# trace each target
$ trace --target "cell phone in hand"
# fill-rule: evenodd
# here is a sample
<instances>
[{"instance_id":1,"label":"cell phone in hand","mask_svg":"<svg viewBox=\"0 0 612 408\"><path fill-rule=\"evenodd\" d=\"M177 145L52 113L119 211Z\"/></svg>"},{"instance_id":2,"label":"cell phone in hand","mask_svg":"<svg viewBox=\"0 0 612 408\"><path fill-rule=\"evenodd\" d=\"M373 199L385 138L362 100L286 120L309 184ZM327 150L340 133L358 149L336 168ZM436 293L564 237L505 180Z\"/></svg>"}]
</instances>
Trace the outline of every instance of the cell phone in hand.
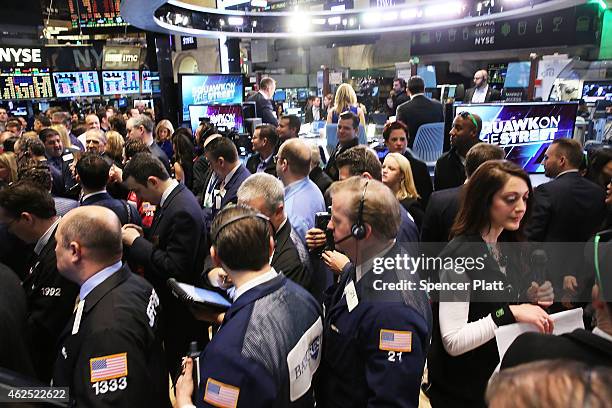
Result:
<instances>
[{"instance_id":1,"label":"cell phone in hand","mask_svg":"<svg viewBox=\"0 0 612 408\"><path fill-rule=\"evenodd\" d=\"M324 248L320 249L321 253L324 250L334 250L335 248L334 240L333 235L333 231L328 230L327 226L331 220L331 216L330 212L317 212L315 215L315 227L325 232L326 238L326 243Z\"/></svg>"}]
</instances>

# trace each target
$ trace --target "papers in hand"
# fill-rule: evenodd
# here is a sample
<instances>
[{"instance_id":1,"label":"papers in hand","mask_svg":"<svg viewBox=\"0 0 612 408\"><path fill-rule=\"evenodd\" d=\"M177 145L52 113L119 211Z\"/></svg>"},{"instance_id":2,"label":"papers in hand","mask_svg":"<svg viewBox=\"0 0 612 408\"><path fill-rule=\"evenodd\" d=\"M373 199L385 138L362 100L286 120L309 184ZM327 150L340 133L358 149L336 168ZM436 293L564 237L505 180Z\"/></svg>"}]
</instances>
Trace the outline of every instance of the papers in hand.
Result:
<instances>
[{"instance_id":1,"label":"papers in hand","mask_svg":"<svg viewBox=\"0 0 612 408\"><path fill-rule=\"evenodd\" d=\"M501 363L507 350L517 337L522 334L528 332L538 332L537 327L530 323L516 323L508 325L502 326L495 330L495 335ZM559 335L573 331L576 329L584 329L583 312L582 307L573 309L549 315L554 323L553 335Z\"/></svg>"},{"instance_id":2,"label":"papers in hand","mask_svg":"<svg viewBox=\"0 0 612 408\"><path fill-rule=\"evenodd\" d=\"M199 306L221 311L227 310L232 304L224 297L220 294L214 291L179 282L174 279L169 279L168 284L174 295L183 301L189 303Z\"/></svg>"}]
</instances>

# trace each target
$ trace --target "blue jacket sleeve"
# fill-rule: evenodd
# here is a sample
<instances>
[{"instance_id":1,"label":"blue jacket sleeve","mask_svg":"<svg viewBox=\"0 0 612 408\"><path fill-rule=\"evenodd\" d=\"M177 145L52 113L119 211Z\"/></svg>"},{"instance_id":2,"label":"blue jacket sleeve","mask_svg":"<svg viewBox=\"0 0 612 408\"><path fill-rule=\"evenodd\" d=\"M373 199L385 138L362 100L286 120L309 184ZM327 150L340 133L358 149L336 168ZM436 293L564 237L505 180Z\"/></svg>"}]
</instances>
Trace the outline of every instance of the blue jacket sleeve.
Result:
<instances>
[{"instance_id":1,"label":"blue jacket sleeve","mask_svg":"<svg viewBox=\"0 0 612 408\"><path fill-rule=\"evenodd\" d=\"M370 315L362 327L364 331L360 334L362 351L366 359L366 379L370 393L367 407L418 407L419 401L420 388L426 355L427 342L426 323L419 315L410 308L401 303L393 303L377 309L377 312ZM395 338L388 338L392 333Z\"/></svg>"}]
</instances>

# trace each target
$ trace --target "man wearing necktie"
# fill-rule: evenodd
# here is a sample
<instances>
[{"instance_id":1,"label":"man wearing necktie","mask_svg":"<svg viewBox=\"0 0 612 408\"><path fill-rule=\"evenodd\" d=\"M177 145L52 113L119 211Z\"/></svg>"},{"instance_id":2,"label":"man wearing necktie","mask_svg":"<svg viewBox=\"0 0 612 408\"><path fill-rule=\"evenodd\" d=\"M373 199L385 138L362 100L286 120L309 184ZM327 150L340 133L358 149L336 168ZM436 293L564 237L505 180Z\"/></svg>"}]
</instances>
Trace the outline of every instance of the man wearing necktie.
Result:
<instances>
[{"instance_id":1,"label":"man wearing necktie","mask_svg":"<svg viewBox=\"0 0 612 408\"><path fill-rule=\"evenodd\" d=\"M246 166L247 168L252 174L261 172L265 172L274 176L276 176L276 168L274 160L274 154L277 152L278 138L275 127L271 125L261 125L256 128L252 138L252 146L254 153L248 160Z\"/></svg>"},{"instance_id":2,"label":"man wearing necktie","mask_svg":"<svg viewBox=\"0 0 612 408\"><path fill-rule=\"evenodd\" d=\"M162 163L156 158L146 153L139 153L132 158L125 167L123 175L126 184L141 200L149 202L157 207L153 223L145 236L136 225L127 224L123 227L122 238L128 262L144 266L144 277L153 284L168 318L164 320L163 329L167 364L171 372L180 362L180 358L187 350L191 341L204 341L205 328L194 320L186 307L172 295L167 285L167 280L172 277L181 282L195 284L202 270L205 250L204 227L201 210L196 198L185 186L170 178Z\"/></svg>"},{"instance_id":3,"label":"man wearing necktie","mask_svg":"<svg viewBox=\"0 0 612 408\"><path fill-rule=\"evenodd\" d=\"M26 293L28 310L26 328L26 336L37 376L42 381L49 382L57 351L56 344L60 334L70 317L78 290L76 286L58 274L54 249L56 245L54 235L60 219L56 214L54 201L49 192L30 182L21 181L13 184L0 192L0 223L7 225L8 231L28 244L35 244L34 251L29 270L24 279L22 284ZM14 254L14 256L22 256L25 254Z\"/></svg>"}]
</instances>

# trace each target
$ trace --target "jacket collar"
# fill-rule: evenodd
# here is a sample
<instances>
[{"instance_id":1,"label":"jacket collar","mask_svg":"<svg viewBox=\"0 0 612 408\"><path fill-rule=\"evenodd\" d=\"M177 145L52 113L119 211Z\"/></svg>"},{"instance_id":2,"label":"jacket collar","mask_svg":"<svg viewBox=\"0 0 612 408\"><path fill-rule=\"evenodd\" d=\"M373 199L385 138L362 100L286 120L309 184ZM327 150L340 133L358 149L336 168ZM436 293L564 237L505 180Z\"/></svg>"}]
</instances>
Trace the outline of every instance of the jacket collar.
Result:
<instances>
[{"instance_id":1,"label":"jacket collar","mask_svg":"<svg viewBox=\"0 0 612 408\"><path fill-rule=\"evenodd\" d=\"M128 279L131 272L126 265L114 273L101 283L97 286L87 295L85 303L84 310L86 312L90 311L103 297L113 289Z\"/></svg>"},{"instance_id":2,"label":"jacket collar","mask_svg":"<svg viewBox=\"0 0 612 408\"><path fill-rule=\"evenodd\" d=\"M228 321L244 307L273 292L280 288L285 282L286 278L284 275L280 274L278 276L271 280L257 286L249 290L240 296L231 306L226 313L224 320L224 323Z\"/></svg>"},{"instance_id":3,"label":"jacket collar","mask_svg":"<svg viewBox=\"0 0 612 408\"><path fill-rule=\"evenodd\" d=\"M112 196L105 191L105 192L94 193L94 194L89 196L83 200L82 205L90 205L96 203L100 201L107 200L112 198Z\"/></svg>"}]
</instances>

